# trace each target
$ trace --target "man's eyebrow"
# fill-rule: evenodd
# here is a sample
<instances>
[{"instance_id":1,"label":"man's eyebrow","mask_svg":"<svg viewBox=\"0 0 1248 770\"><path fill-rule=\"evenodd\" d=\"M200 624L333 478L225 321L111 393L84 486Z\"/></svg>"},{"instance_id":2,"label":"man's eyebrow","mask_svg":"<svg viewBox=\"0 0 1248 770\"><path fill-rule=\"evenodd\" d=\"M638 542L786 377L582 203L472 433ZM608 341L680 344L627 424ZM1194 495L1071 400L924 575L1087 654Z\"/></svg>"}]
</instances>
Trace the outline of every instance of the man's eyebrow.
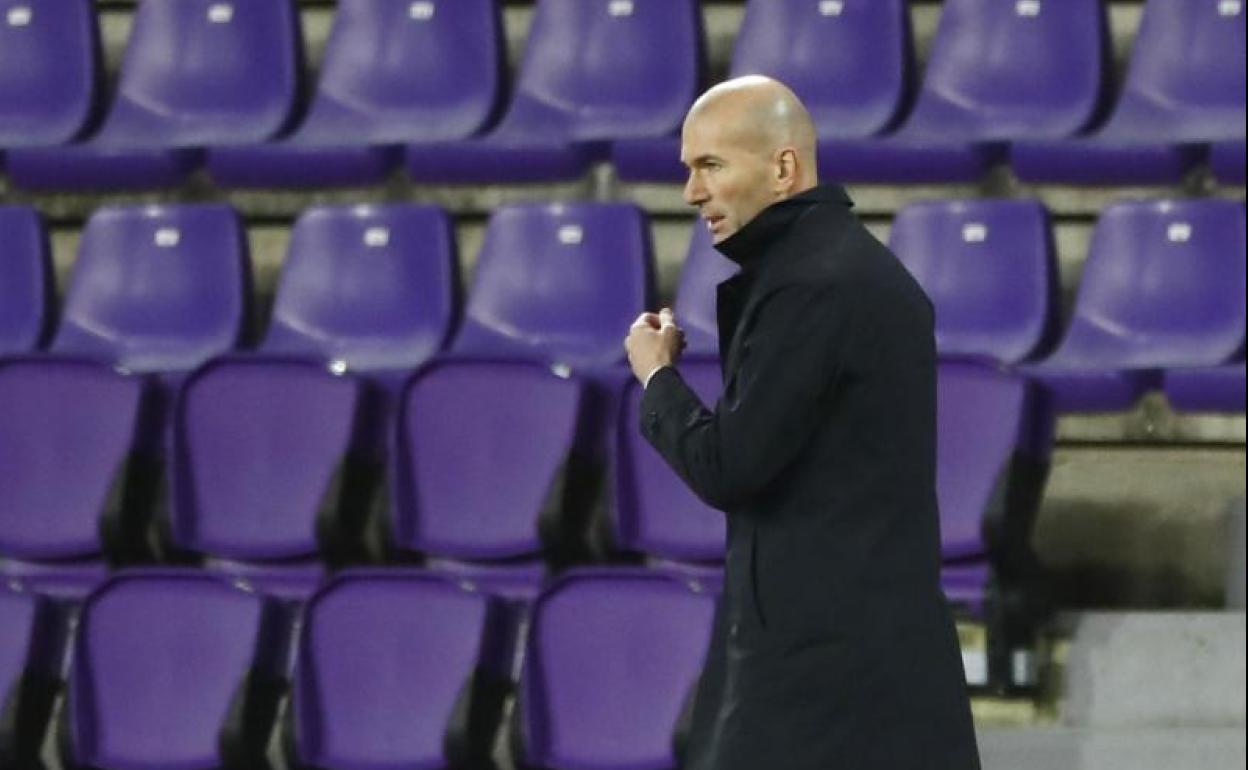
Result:
<instances>
[{"instance_id":1,"label":"man's eyebrow","mask_svg":"<svg viewBox=\"0 0 1248 770\"><path fill-rule=\"evenodd\" d=\"M688 167L692 168L705 165L711 162L722 162L722 158L713 154L703 154L684 164Z\"/></svg>"}]
</instances>

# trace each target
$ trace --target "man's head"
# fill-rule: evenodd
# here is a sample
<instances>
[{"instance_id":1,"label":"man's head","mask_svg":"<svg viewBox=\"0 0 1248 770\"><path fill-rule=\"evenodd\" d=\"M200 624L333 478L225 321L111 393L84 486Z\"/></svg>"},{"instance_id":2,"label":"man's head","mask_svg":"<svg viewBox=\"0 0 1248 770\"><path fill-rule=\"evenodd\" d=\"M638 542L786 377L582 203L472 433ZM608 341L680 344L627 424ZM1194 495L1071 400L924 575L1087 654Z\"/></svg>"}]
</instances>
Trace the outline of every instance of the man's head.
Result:
<instances>
[{"instance_id":1,"label":"man's head","mask_svg":"<svg viewBox=\"0 0 1248 770\"><path fill-rule=\"evenodd\" d=\"M711 230L714 243L723 241L749 222L768 205L808 190L818 184L815 163L815 130L808 112L793 92L780 82L762 76L745 76L713 86L694 103L685 120L682 133L681 161L689 168L689 178L684 190L684 200L697 208Z\"/></svg>"}]
</instances>

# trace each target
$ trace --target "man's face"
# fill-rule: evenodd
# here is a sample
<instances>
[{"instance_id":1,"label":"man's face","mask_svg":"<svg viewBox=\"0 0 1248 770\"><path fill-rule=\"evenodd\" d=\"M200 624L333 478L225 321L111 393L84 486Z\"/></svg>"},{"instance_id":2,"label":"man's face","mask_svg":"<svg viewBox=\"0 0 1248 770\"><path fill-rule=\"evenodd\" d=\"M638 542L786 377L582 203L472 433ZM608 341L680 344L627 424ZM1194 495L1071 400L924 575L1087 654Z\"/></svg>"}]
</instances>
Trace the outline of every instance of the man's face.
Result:
<instances>
[{"instance_id":1,"label":"man's face","mask_svg":"<svg viewBox=\"0 0 1248 770\"><path fill-rule=\"evenodd\" d=\"M759 148L760 142L712 113L691 116L686 122L682 135L681 160L690 171L683 195L685 202L697 207L716 244L733 235L776 199L773 188L775 168L773 160Z\"/></svg>"}]
</instances>

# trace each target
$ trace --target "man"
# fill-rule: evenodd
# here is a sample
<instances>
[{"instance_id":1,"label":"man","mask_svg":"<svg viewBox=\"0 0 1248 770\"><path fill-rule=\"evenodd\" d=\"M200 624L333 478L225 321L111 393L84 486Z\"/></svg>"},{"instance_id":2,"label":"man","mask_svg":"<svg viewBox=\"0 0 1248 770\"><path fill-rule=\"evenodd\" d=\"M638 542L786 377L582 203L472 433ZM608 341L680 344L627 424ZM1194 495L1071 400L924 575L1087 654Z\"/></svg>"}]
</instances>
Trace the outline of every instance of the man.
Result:
<instances>
[{"instance_id":1,"label":"man","mask_svg":"<svg viewBox=\"0 0 1248 770\"><path fill-rule=\"evenodd\" d=\"M973 770L979 763L956 632L939 586L939 537L935 487L935 359L931 305L900 263L851 215L849 198L839 186L817 186L814 130L809 115L790 89L771 79L747 76L713 87L694 104L683 126L681 158L690 171L683 197L699 211L719 251L741 265L740 273L719 286L717 306L724 393L712 411L703 406L675 368L684 342L670 310L640 316L625 342L633 372L644 384L641 431L696 494L728 516L728 536L724 591L694 711L686 769L698 770Z\"/></svg>"}]
</instances>

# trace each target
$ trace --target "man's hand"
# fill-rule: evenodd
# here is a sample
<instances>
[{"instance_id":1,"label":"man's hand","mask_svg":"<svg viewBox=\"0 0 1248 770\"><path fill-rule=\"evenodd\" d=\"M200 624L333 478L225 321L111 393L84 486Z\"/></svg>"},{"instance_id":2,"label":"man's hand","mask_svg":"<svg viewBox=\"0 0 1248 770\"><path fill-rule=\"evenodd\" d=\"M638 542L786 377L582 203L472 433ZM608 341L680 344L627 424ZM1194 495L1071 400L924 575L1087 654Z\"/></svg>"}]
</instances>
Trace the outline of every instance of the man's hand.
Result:
<instances>
[{"instance_id":1,"label":"man's hand","mask_svg":"<svg viewBox=\"0 0 1248 770\"><path fill-rule=\"evenodd\" d=\"M684 332L677 327L671 309L664 308L658 313L642 313L632 325L624 342L633 374L644 386L647 378L656 368L677 363L685 347Z\"/></svg>"}]
</instances>

